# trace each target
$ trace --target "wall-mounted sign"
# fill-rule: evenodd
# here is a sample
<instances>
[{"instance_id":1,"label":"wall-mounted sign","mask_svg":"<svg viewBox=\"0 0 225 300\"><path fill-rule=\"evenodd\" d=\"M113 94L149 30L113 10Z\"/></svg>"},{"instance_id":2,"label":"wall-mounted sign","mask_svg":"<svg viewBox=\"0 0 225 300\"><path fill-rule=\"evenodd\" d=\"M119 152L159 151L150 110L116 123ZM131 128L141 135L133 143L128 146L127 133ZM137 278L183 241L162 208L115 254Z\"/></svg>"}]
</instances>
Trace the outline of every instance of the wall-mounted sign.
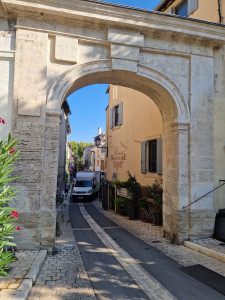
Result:
<instances>
[{"instance_id":1,"label":"wall-mounted sign","mask_svg":"<svg viewBox=\"0 0 225 300\"><path fill-rule=\"evenodd\" d=\"M111 161L113 161L114 167L116 170L117 172L119 168L122 168L123 164L124 161L127 160L127 156L124 151L119 150L118 147L117 147L115 151L110 157Z\"/></svg>"}]
</instances>

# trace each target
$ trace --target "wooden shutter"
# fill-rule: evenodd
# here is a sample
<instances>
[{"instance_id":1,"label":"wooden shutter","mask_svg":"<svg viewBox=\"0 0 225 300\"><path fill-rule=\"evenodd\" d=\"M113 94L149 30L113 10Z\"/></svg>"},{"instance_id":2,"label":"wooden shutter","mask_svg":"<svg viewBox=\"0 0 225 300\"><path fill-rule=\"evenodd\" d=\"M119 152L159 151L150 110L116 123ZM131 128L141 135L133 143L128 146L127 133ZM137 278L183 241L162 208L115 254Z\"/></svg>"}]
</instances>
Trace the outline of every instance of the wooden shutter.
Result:
<instances>
[{"instance_id":1,"label":"wooden shutter","mask_svg":"<svg viewBox=\"0 0 225 300\"><path fill-rule=\"evenodd\" d=\"M123 102L120 102L119 105L119 112L118 125L122 125L123 121Z\"/></svg>"},{"instance_id":2,"label":"wooden shutter","mask_svg":"<svg viewBox=\"0 0 225 300\"><path fill-rule=\"evenodd\" d=\"M113 119L114 115L114 110L112 107L110 110L110 128L113 128L113 121L114 117Z\"/></svg>"},{"instance_id":3,"label":"wooden shutter","mask_svg":"<svg viewBox=\"0 0 225 300\"><path fill-rule=\"evenodd\" d=\"M158 138L160 139L157 139L157 169L156 173L160 175L162 174L162 138Z\"/></svg>"},{"instance_id":4,"label":"wooden shutter","mask_svg":"<svg viewBox=\"0 0 225 300\"><path fill-rule=\"evenodd\" d=\"M188 15L189 15L194 12L194 11L198 9L198 0L188 0Z\"/></svg>"},{"instance_id":5,"label":"wooden shutter","mask_svg":"<svg viewBox=\"0 0 225 300\"><path fill-rule=\"evenodd\" d=\"M146 174L146 148L147 142L145 141L141 143L141 173Z\"/></svg>"}]
</instances>

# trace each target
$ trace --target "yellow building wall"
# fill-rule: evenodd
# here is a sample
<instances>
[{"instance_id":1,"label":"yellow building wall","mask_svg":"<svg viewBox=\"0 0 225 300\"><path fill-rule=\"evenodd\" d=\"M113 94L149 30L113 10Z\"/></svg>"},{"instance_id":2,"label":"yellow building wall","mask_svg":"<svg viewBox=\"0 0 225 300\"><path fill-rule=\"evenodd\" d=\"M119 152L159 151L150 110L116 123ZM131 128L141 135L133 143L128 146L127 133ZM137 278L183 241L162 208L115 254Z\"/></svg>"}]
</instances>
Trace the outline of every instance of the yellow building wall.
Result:
<instances>
[{"instance_id":1,"label":"yellow building wall","mask_svg":"<svg viewBox=\"0 0 225 300\"><path fill-rule=\"evenodd\" d=\"M141 174L141 142L162 137L162 119L158 108L150 98L143 94L135 90L118 86L110 85L109 98L109 104L106 115L106 138L108 149L108 155L106 165L106 178L110 181L114 180L112 174L117 173L117 180L124 181L128 180L128 170L132 176L135 176L137 180L143 187L152 184L156 179L161 177L157 174L148 172L145 174ZM110 109L120 103L118 102L123 102L123 124L110 129Z\"/></svg>"},{"instance_id":2,"label":"yellow building wall","mask_svg":"<svg viewBox=\"0 0 225 300\"><path fill-rule=\"evenodd\" d=\"M198 9L196 10L191 14L188 17L192 18L206 21L211 22L219 23L218 1L219 0L198 0ZM219 2L221 2L221 6L222 24L225 24L225 1L223 0ZM176 0L163 12L168 13L171 7L175 7L179 5L184 0Z\"/></svg>"}]
</instances>

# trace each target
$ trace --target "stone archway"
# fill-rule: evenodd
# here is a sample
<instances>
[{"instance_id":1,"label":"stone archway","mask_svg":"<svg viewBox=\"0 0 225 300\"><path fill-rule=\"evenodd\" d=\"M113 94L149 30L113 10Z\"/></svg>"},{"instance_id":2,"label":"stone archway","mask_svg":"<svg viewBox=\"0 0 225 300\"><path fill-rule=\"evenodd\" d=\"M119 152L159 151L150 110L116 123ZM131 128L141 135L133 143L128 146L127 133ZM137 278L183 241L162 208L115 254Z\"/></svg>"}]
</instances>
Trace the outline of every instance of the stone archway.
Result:
<instances>
[{"instance_id":1,"label":"stone archway","mask_svg":"<svg viewBox=\"0 0 225 300\"><path fill-rule=\"evenodd\" d=\"M104 60L105 61L93 62L73 67L58 78L51 88L47 99L46 112L47 116L46 125L48 128L48 122L52 122L55 115L55 123L61 111L61 106L65 97L76 90L86 85L97 83L112 83L116 85L121 85L138 90L152 98L160 109L162 115L164 126L164 181L164 205L163 209L164 213L164 232L171 237L175 236L178 241L183 239L179 232L177 219L179 215L178 211L183 205L189 205L189 192L188 187L182 194L180 191L184 183L189 186L188 166L189 162L188 150L189 148L189 138L190 116L189 108L183 95L175 83L170 80L165 75L149 68L138 65L138 71L134 72L125 70L111 70L110 61ZM182 172L186 174L181 174L179 170L179 161L182 160ZM50 166L48 160L43 170L49 170ZM53 189L52 199L54 199L55 190ZM46 142L52 137L46 136ZM176 148L176 152L172 152L172 148ZM190 232L185 232L186 237ZM48 184L48 180L46 176L46 184ZM181 144L183 149L179 149Z\"/></svg>"},{"instance_id":2,"label":"stone archway","mask_svg":"<svg viewBox=\"0 0 225 300\"><path fill-rule=\"evenodd\" d=\"M16 19L16 28L14 25L15 42L14 81L7 83L13 85L12 133L20 138L20 146L23 157L16 171L21 178L17 183L20 188L20 195L14 205L19 208L22 231L17 242L19 248L32 249L43 248L52 249L55 237L55 199L59 118L62 101L72 92L84 86L99 82L117 84L136 89L151 97L160 109L164 125L164 192L164 230L170 237L179 242L197 237L211 236L213 229L215 212L213 205L213 197L209 196L186 211L179 210L213 188L213 127L214 121L213 108L215 99L214 78L214 62L222 59L222 52L214 49L225 45L224 28L202 22L171 16L92 1L73 0L64 2L57 0L50 4L43 0L36 4L27 0L2 1L8 15Z\"/></svg>"}]
</instances>

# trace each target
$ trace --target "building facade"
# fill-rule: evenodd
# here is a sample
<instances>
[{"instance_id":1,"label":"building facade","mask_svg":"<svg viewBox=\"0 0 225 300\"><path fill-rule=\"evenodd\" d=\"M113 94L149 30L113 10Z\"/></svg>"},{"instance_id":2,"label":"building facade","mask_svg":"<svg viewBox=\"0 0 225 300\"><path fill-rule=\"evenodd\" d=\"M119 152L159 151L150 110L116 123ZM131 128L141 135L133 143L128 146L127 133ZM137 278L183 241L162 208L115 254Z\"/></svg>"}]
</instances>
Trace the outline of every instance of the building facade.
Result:
<instances>
[{"instance_id":1,"label":"building facade","mask_svg":"<svg viewBox=\"0 0 225 300\"><path fill-rule=\"evenodd\" d=\"M105 143L105 133L102 133L100 127L98 127L98 135L94 137L94 142L95 146L91 149L91 170L94 171L100 171L104 172L105 170L105 156L106 152Z\"/></svg>"},{"instance_id":2,"label":"building facade","mask_svg":"<svg viewBox=\"0 0 225 300\"><path fill-rule=\"evenodd\" d=\"M92 168L91 162L92 150L94 146L95 145L90 145L92 146L88 146L83 149L83 162L84 168L88 170L92 170L93 166Z\"/></svg>"},{"instance_id":3,"label":"building facade","mask_svg":"<svg viewBox=\"0 0 225 300\"><path fill-rule=\"evenodd\" d=\"M151 99L142 93L125 87L109 85L109 104L106 111L106 142L108 149L108 154L106 162L106 179L110 181L116 180L125 181L128 179L128 171L133 175L142 186L151 185L156 179L160 179L163 173L162 164L162 141L163 137L162 118L159 109Z\"/></svg>"}]
</instances>

